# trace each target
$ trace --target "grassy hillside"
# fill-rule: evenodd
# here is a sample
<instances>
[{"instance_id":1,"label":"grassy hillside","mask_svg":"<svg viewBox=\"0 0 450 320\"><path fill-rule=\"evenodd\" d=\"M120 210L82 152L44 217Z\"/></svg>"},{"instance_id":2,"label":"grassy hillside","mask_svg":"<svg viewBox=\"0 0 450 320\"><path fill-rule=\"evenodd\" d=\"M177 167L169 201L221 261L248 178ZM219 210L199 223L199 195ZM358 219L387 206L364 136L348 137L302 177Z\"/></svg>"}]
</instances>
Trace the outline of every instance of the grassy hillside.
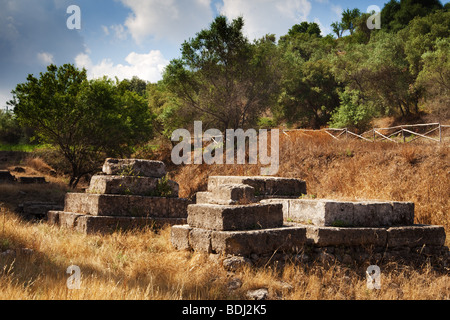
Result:
<instances>
[{"instance_id":1,"label":"grassy hillside","mask_svg":"<svg viewBox=\"0 0 450 320\"><path fill-rule=\"evenodd\" d=\"M245 267L235 272L228 272L220 265L218 257L188 252L175 251L170 245L170 227L156 233L150 230L128 233L116 233L108 236L78 234L46 224L25 222L9 209L4 209L0 217L0 299L246 299L247 290L268 288L270 299L450 299L450 269L436 270L428 264L418 268L390 263L382 266L382 290L368 290L366 286L365 266L358 268L339 265L324 266L312 265L308 267L292 262L280 269L270 265L263 268ZM322 134L296 133L281 137L279 176L300 178L307 181L308 193L318 198L353 199L377 199L416 202L416 223L443 224L450 235L449 201L450 179L450 161L449 146L434 144L395 145L388 143L370 143L359 141L335 141ZM180 183L181 196L187 197L206 189L207 175L259 175L259 166L209 166L205 165L177 167L170 166L170 153L160 157L168 163L171 177ZM16 187L1 187L0 202L6 202L9 208L25 193L30 197L58 199L67 191L64 182L58 177L45 187L22 191ZM81 290L68 290L66 286L68 275L65 270L72 264L80 266L82 277ZM26 173L45 171L45 164L27 162Z\"/></svg>"}]
</instances>

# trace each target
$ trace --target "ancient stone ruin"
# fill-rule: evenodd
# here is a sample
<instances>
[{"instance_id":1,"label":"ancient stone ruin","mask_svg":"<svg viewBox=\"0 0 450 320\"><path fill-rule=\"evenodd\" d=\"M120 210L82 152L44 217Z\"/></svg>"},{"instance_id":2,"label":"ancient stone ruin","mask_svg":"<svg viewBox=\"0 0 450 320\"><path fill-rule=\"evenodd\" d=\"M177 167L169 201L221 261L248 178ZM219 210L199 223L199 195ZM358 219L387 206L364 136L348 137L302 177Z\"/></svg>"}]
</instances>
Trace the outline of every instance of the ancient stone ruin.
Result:
<instances>
[{"instance_id":1,"label":"ancient stone ruin","mask_svg":"<svg viewBox=\"0 0 450 320\"><path fill-rule=\"evenodd\" d=\"M364 201L355 202L320 199L303 199L306 192L306 185L303 180L266 177L216 177L208 179L208 192L197 193L197 203L188 206L188 224L172 226L171 241L176 249L243 257L255 263L266 263L270 260L287 260L342 262L346 264L368 261L376 263L382 260L426 258L431 257L447 261L449 257L448 248L444 246L446 235L443 226L421 225L414 225L414 204L406 202Z\"/></svg>"},{"instance_id":2,"label":"ancient stone ruin","mask_svg":"<svg viewBox=\"0 0 450 320\"><path fill-rule=\"evenodd\" d=\"M0 183L11 183L32 184L45 184L46 182L45 177L29 176L25 176L17 177L13 176L9 170L0 170Z\"/></svg>"},{"instance_id":3,"label":"ancient stone ruin","mask_svg":"<svg viewBox=\"0 0 450 320\"><path fill-rule=\"evenodd\" d=\"M177 183L166 178L166 171L164 162L132 159L107 159L103 165L102 174L93 176L85 193L67 193L65 200L64 211L49 211L46 217L50 223L69 228L84 233L107 233L122 230L147 227L160 227L164 225L170 225L186 223L187 213L187 207L191 202L178 196L179 187Z\"/></svg>"}]
</instances>

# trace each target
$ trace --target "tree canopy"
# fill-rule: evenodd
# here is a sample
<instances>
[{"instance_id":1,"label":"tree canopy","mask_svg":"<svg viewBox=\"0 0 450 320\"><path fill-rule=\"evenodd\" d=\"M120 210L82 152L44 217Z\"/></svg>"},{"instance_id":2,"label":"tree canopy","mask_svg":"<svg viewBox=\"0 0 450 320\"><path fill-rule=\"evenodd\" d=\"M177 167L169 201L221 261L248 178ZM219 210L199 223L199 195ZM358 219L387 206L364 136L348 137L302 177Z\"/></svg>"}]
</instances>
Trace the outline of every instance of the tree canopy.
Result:
<instances>
[{"instance_id":1,"label":"tree canopy","mask_svg":"<svg viewBox=\"0 0 450 320\"><path fill-rule=\"evenodd\" d=\"M105 157L130 154L133 146L148 139L151 132L150 114L145 99L134 92L118 88L118 84L108 79L87 80L86 70L79 70L72 65L67 64L60 67L53 65L48 66L47 72L41 73L39 79L29 74L26 82L18 85L13 92L14 96L13 102L15 115L22 125L34 128L41 141L55 146L71 165L71 177L69 185L75 188L81 177L96 170L99 162Z\"/></svg>"}]
</instances>

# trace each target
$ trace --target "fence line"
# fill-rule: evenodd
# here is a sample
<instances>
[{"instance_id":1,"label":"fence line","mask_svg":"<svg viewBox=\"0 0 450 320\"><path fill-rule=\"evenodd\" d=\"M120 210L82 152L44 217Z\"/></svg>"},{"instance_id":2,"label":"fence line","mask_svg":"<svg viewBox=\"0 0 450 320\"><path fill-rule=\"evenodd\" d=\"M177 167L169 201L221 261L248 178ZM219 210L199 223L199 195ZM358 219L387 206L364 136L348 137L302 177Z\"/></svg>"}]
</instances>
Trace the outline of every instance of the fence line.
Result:
<instances>
[{"instance_id":1,"label":"fence line","mask_svg":"<svg viewBox=\"0 0 450 320\"><path fill-rule=\"evenodd\" d=\"M284 135L290 132L301 131L321 131L326 133L336 140L338 140L345 136L346 140L350 136L370 142L383 141L385 140L396 143L410 143L419 139L425 139L440 143L446 142L450 141L450 139L445 140L443 136L443 129L450 128L450 125L443 125L439 123L431 123L427 124L422 124L402 125L384 128L374 128L363 133L359 134L351 131L347 128L327 128L318 130L304 129L283 130ZM423 133L412 131L427 127L432 127L435 126L435 127ZM430 135L438 130L437 137L431 137ZM385 131L396 130L392 134Z\"/></svg>"}]
</instances>

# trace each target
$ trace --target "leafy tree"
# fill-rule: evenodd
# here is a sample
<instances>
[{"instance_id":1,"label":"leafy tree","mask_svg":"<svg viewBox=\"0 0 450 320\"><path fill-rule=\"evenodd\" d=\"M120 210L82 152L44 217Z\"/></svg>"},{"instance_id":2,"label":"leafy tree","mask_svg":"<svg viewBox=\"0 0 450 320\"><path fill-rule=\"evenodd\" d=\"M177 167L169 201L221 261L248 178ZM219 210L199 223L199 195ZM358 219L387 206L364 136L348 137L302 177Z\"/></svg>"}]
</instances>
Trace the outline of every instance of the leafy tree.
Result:
<instances>
[{"instance_id":1,"label":"leafy tree","mask_svg":"<svg viewBox=\"0 0 450 320\"><path fill-rule=\"evenodd\" d=\"M126 90L134 92L143 97L147 96L146 95L147 84L148 85L147 81L141 79L136 76L133 76L132 79L125 79L120 82L118 87L122 89L122 90Z\"/></svg>"},{"instance_id":2,"label":"leafy tree","mask_svg":"<svg viewBox=\"0 0 450 320\"><path fill-rule=\"evenodd\" d=\"M376 113L370 103L361 98L361 93L357 90L346 90L339 94L340 100L340 107L334 111L331 117L330 126L336 128L344 128L355 129L361 132L367 130Z\"/></svg>"},{"instance_id":3,"label":"leafy tree","mask_svg":"<svg viewBox=\"0 0 450 320\"><path fill-rule=\"evenodd\" d=\"M413 20L416 17L424 17L431 13L444 8L439 0L400 0L400 2L392 0L386 4L381 13L382 15L382 25L384 29L391 30L396 32L408 26L409 22Z\"/></svg>"},{"instance_id":4,"label":"leafy tree","mask_svg":"<svg viewBox=\"0 0 450 320\"><path fill-rule=\"evenodd\" d=\"M269 108L278 89L278 74L275 36L267 36L252 45L242 33L244 22L241 17L236 19L229 23L224 16L218 16L211 24L209 29L205 29L198 33L195 38L185 42L182 46L182 55L180 59L175 59L168 65L163 76L164 82L168 89L172 93L183 103L183 107L189 108L195 111L204 123L224 129L231 128L236 129L254 125L261 114Z\"/></svg>"},{"instance_id":5,"label":"leafy tree","mask_svg":"<svg viewBox=\"0 0 450 320\"><path fill-rule=\"evenodd\" d=\"M306 33L310 35L315 35L319 37L321 36L321 31L319 26L316 22L310 23L305 21L295 25L288 31L288 36L293 36L300 33Z\"/></svg>"},{"instance_id":6,"label":"leafy tree","mask_svg":"<svg viewBox=\"0 0 450 320\"><path fill-rule=\"evenodd\" d=\"M449 107L450 103L450 42L449 38L440 38L435 41L435 51L429 51L423 54L423 68L418 76L417 83L426 89L425 95L428 102L430 102L431 108L437 115L445 119L450 118L450 111Z\"/></svg>"},{"instance_id":7,"label":"leafy tree","mask_svg":"<svg viewBox=\"0 0 450 320\"><path fill-rule=\"evenodd\" d=\"M360 17L361 13L359 9L356 8L351 10L350 9L346 9L342 14L342 19L341 23L344 30L349 30L352 36L355 29L357 19Z\"/></svg>"},{"instance_id":8,"label":"leafy tree","mask_svg":"<svg viewBox=\"0 0 450 320\"><path fill-rule=\"evenodd\" d=\"M332 28L334 33L335 33L338 39L342 37L343 33L345 30L343 24L340 22L333 22L331 25Z\"/></svg>"},{"instance_id":9,"label":"leafy tree","mask_svg":"<svg viewBox=\"0 0 450 320\"><path fill-rule=\"evenodd\" d=\"M282 91L278 101L279 103L274 113L278 120L284 120L291 124L295 123L300 121L302 125L312 126L316 128L327 123L332 112L339 104L339 97L337 91L339 85L336 80L332 71L332 67L329 61L329 56L334 49L335 43L331 36L329 37L319 38L306 34L300 34L293 37L286 37L284 42L280 43L280 49L283 53Z\"/></svg>"},{"instance_id":10,"label":"leafy tree","mask_svg":"<svg viewBox=\"0 0 450 320\"><path fill-rule=\"evenodd\" d=\"M13 144L17 144L21 142L26 136L25 129L21 128L17 121L15 115L11 111L7 111L0 109L0 143Z\"/></svg>"},{"instance_id":11,"label":"leafy tree","mask_svg":"<svg viewBox=\"0 0 450 320\"><path fill-rule=\"evenodd\" d=\"M406 58L410 65L410 69L411 73L417 76L423 68L423 61L422 56L427 52L434 51L436 40L440 38L450 38L450 12L439 11L423 17L418 17L410 22L408 26L399 32L400 38L404 39L404 42Z\"/></svg>"},{"instance_id":12,"label":"leafy tree","mask_svg":"<svg viewBox=\"0 0 450 320\"><path fill-rule=\"evenodd\" d=\"M118 88L118 84L106 78L88 81L86 77L86 70L79 70L72 65L66 64L58 68L55 64L47 67L47 72L41 73L39 79L29 74L26 83L18 84L13 93L14 112L20 124L34 128L41 141L54 145L62 156L70 163L71 171L70 186L75 188L81 177L96 170L103 159L108 156L122 156L130 154L134 145L146 140L150 134L150 117L145 99L133 92Z\"/></svg>"}]
</instances>

